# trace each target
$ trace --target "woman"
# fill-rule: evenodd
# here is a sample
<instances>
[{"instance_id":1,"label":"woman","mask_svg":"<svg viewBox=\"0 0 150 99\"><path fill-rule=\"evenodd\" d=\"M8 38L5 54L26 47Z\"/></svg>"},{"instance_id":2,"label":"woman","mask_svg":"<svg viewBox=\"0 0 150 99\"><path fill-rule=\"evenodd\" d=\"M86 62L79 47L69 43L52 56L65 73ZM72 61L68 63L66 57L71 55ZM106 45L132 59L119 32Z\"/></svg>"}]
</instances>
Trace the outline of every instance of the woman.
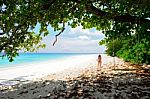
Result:
<instances>
[{"instance_id":1,"label":"woman","mask_svg":"<svg viewBox=\"0 0 150 99\"><path fill-rule=\"evenodd\" d=\"M101 55L98 55L98 60L97 58L98 63L97 68L98 70L101 69L101 62L102 64L101 59Z\"/></svg>"}]
</instances>

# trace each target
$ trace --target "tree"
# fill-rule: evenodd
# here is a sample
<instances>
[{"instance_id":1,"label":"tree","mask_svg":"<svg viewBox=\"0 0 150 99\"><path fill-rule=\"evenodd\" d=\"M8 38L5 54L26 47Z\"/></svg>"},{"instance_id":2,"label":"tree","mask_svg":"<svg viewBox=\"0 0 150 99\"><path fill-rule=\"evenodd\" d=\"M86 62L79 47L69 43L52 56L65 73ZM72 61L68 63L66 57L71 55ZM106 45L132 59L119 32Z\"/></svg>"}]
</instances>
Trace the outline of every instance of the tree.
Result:
<instances>
[{"instance_id":1,"label":"tree","mask_svg":"<svg viewBox=\"0 0 150 99\"><path fill-rule=\"evenodd\" d=\"M142 35L147 35L149 31L148 30L150 27L150 19L146 19L150 17L150 5L149 7L150 1L148 0L4 0L0 2L0 8L1 6L0 13L0 52L5 51L7 56L10 61L13 61L13 57L17 56L19 50L30 51L34 51L41 47L45 47L45 45L40 44L42 37L49 34L47 28L49 24L53 27L56 32L60 30L60 34L56 35L56 40L54 43L57 41L57 37L64 31L65 27L65 22L73 28L81 24L84 28L89 28L96 27L97 30L102 30L108 39L108 43L112 38L112 33L108 31L115 30L115 38L120 36L124 38L123 36L130 36L132 31L138 29L138 27L142 27L140 31ZM41 25L39 33L37 34L32 31L35 27L37 23L40 23ZM124 29L119 28L119 24L120 26L124 25Z\"/></svg>"}]
</instances>

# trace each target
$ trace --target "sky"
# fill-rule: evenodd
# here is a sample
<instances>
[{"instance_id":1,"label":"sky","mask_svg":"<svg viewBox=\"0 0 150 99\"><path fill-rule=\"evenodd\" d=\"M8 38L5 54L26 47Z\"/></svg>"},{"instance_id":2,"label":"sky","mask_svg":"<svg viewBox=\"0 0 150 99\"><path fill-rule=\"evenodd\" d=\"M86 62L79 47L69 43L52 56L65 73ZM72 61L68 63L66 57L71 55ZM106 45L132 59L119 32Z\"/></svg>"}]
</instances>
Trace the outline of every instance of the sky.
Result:
<instances>
[{"instance_id":1,"label":"sky","mask_svg":"<svg viewBox=\"0 0 150 99\"><path fill-rule=\"evenodd\" d=\"M60 36L59 34L58 40L55 45L55 46L52 45L55 39L55 35L60 32L59 31L55 32L54 33L54 29L50 26L48 26L48 29L50 33L48 36L43 38L42 43L44 43L46 44L46 48L42 48L37 51L37 52L42 53L104 53L106 48L104 47L106 46L100 46L99 43L100 40L104 39L104 34L102 34L102 31L98 31L94 28L88 29L82 29L82 26L79 26L75 28L72 28L68 26L66 26L64 31ZM39 31L40 24L39 26L39 24L35 27L34 31L37 32Z\"/></svg>"}]
</instances>

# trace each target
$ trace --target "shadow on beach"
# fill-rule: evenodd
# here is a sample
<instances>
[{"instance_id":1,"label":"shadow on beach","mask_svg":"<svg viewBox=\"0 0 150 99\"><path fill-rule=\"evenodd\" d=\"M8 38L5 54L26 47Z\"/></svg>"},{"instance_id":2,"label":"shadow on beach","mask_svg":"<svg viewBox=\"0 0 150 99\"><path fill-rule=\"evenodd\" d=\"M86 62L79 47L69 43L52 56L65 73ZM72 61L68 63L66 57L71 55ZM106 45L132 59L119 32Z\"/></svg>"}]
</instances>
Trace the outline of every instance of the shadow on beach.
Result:
<instances>
[{"instance_id":1,"label":"shadow on beach","mask_svg":"<svg viewBox=\"0 0 150 99\"><path fill-rule=\"evenodd\" d=\"M0 99L66 99L70 98L77 99L86 99L84 98L91 99L150 99L150 74L149 70L145 69L137 68L137 66L128 66L128 69L127 67L122 69L106 69L108 70L103 69L100 71L86 71L81 75L78 77L73 78L69 78L66 80L43 80L30 83L21 85L17 85L10 88L1 89L0 94Z\"/></svg>"}]
</instances>

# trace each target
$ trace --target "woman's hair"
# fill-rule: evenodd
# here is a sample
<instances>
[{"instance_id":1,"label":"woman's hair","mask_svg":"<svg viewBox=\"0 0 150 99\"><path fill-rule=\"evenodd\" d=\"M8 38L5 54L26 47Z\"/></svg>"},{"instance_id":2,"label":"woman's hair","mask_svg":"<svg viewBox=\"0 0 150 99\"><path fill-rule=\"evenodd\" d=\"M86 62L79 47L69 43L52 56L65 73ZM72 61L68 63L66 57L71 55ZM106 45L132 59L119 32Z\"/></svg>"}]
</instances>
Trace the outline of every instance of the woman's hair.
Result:
<instances>
[{"instance_id":1,"label":"woman's hair","mask_svg":"<svg viewBox=\"0 0 150 99\"><path fill-rule=\"evenodd\" d=\"M101 57L101 55L98 55L98 57Z\"/></svg>"}]
</instances>

